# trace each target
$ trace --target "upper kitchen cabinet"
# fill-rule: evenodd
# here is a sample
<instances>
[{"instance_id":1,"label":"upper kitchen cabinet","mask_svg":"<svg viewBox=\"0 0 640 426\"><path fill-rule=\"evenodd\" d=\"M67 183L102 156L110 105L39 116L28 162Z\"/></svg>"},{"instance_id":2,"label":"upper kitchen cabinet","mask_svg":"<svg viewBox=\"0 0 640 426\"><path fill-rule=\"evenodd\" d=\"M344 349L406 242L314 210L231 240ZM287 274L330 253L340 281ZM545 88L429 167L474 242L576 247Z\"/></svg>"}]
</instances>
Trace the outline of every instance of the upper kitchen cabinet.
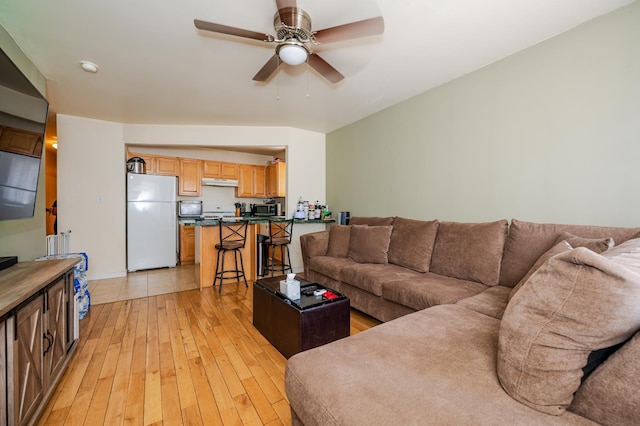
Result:
<instances>
[{"instance_id":1,"label":"upper kitchen cabinet","mask_svg":"<svg viewBox=\"0 0 640 426\"><path fill-rule=\"evenodd\" d=\"M215 161L211 161L205 160L203 163L203 178L218 178L238 180L239 176L239 169L240 165L236 163L231 163Z\"/></svg>"},{"instance_id":2,"label":"upper kitchen cabinet","mask_svg":"<svg viewBox=\"0 0 640 426\"><path fill-rule=\"evenodd\" d=\"M0 150L36 157L40 157L42 153L43 141L41 134L7 127L0 126Z\"/></svg>"},{"instance_id":3,"label":"upper kitchen cabinet","mask_svg":"<svg viewBox=\"0 0 640 426\"><path fill-rule=\"evenodd\" d=\"M175 176L179 176L180 171L178 158L174 157L167 157L155 156L153 159L153 174L160 175ZM148 170L147 173L151 173Z\"/></svg>"},{"instance_id":4,"label":"upper kitchen cabinet","mask_svg":"<svg viewBox=\"0 0 640 426\"><path fill-rule=\"evenodd\" d=\"M127 159L134 157L141 157L145 162L145 166L146 174L174 176L179 176L180 171L179 166L179 161L177 157L160 156L149 154L143 154L128 152L127 155Z\"/></svg>"},{"instance_id":5,"label":"upper kitchen cabinet","mask_svg":"<svg viewBox=\"0 0 640 426\"><path fill-rule=\"evenodd\" d=\"M189 159L185 158L180 158L179 161L180 168L179 179L179 195L188 196L201 196L202 160Z\"/></svg>"},{"instance_id":6,"label":"upper kitchen cabinet","mask_svg":"<svg viewBox=\"0 0 640 426\"><path fill-rule=\"evenodd\" d=\"M266 167L266 197L286 197L286 162L279 162Z\"/></svg>"},{"instance_id":7,"label":"upper kitchen cabinet","mask_svg":"<svg viewBox=\"0 0 640 426\"><path fill-rule=\"evenodd\" d=\"M236 196L238 197L261 198L266 196L266 184L265 180L266 176L266 167L264 166L241 164L239 168L238 186L236 189Z\"/></svg>"}]
</instances>

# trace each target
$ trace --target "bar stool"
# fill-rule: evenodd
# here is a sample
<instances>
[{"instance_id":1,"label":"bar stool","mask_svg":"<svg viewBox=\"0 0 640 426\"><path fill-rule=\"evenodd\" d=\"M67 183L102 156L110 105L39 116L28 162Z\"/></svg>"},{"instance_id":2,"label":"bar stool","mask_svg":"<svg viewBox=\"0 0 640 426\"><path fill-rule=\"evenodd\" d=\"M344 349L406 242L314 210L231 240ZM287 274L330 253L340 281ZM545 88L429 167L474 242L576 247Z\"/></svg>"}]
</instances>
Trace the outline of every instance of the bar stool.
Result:
<instances>
[{"instance_id":1,"label":"bar stool","mask_svg":"<svg viewBox=\"0 0 640 426\"><path fill-rule=\"evenodd\" d=\"M293 272L292 269L289 251L289 244L291 243L293 223L293 219L286 220L278 219L269 219L269 237L266 242L267 248L267 260L265 268L265 272L270 271L272 277L276 271L285 274L287 270ZM277 248L280 251L280 263L276 265L275 256Z\"/></svg>"},{"instance_id":2,"label":"bar stool","mask_svg":"<svg viewBox=\"0 0 640 426\"><path fill-rule=\"evenodd\" d=\"M224 279L234 279L240 283L240 277L244 279L245 286L249 287L245 276L242 252L241 249L245 248L246 237L248 225L248 221L244 220L236 221L229 221L219 220L219 243L214 246L217 250L216 272L215 272L213 285L215 288L216 280L220 280L219 293L222 289L222 284ZM235 263L235 269L225 269L225 255L228 251L232 251ZM240 260L240 267L238 267L238 256Z\"/></svg>"}]
</instances>

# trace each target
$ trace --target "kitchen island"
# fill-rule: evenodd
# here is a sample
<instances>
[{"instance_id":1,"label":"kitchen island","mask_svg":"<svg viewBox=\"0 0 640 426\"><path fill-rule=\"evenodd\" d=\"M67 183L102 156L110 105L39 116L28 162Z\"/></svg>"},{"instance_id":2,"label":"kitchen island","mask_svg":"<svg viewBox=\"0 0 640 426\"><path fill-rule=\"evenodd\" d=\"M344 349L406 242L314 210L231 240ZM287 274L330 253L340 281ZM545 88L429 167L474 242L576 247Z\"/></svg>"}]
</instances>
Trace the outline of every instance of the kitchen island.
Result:
<instances>
[{"instance_id":1,"label":"kitchen island","mask_svg":"<svg viewBox=\"0 0 640 426\"><path fill-rule=\"evenodd\" d=\"M195 226L195 247L196 279L201 290L206 287L212 287L216 268L217 252L215 245L220 242L218 220L199 220L180 223L186 226ZM260 232L261 225L268 225L269 219L261 217L251 217L246 218L249 222L245 247L241 250L243 259L245 274L247 281L255 281L257 277L256 263L257 237ZM322 228L329 224L334 223L335 219L327 219L323 220L294 220L294 238L292 242L293 247L299 246L299 235L319 230L318 225ZM233 264L233 254L229 252L224 264ZM305 228L312 224L317 226L310 226L307 232L300 232L301 227Z\"/></svg>"}]
</instances>

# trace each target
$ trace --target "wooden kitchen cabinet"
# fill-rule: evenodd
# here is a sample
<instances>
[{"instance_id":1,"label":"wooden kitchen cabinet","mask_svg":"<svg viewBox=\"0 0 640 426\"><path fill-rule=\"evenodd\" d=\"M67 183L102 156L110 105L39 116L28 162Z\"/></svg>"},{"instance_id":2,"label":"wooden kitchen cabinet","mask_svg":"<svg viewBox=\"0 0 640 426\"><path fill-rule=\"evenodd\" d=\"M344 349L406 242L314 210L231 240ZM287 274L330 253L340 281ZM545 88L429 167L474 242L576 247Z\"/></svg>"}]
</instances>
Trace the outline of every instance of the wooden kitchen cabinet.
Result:
<instances>
[{"instance_id":1,"label":"wooden kitchen cabinet","mask_svg":"<svg viewBox=\"0 0 640 426\"><path fill-rule=\"evenodd\" d=\"M237 180L239 176L239 164L235 163L230 163L217 161L213 161L205 160L203 163L203 178L217 178L230 179Z\"/></svg>"},{"instance_id":2,"label":"wooden kitchen cabinet","mask_svg":"<svg viewBox=\"0 0 640 426\"><path fill-rule=\"evenodd\" d=\"M66 274L50 285L40 294L17 311L15 318L15 340L11 343L14 363L13 376L13 392L9 394L13 397L13 423L17 425L29 424L37 410L43 405L43 398L53 387L65 368L68 361L67 350L69 321L74 320L67 314L69 285L72 274Z\"/></svg>"},{"instance_id":3,"label":"wooden kitchen cabinet","mask_svg":"<svg viewBox=\"0 0 640 426\"><path fill-rule=\"evenodd\" d=\"M221 178L228 179L233 179L235 180L239 178L239 164L233 163L221 162Z\"/></svg>"},{"instance_id":4,"label":"wooden kitchen cabinet","mask_svg":"<svg viewBox=\"0 0 640 426\"><path fill-rule=\"evenodd\" d=\"M40 134L23 130L0 126L0 150L26 155L39 158L42 154L43 142L42 136Z\"/></svg>"},{"instance_id":5,"label":"wooden kitchen cabinet","mask_svg":"<svg viewBox=\"0 0 640 426\"><path fill-rule=\"evenodd\" d=\"M179 161L177 157L154 156L152 163L152 173L148 169L146 173L150 173L158 175L175 176L179 176L180 170L179 165Z\"/></svg>"},{"instance_id":6,"label":"wooden kitchen cabinet","mask_svg":"<svg viewBox=\"0 0 640 426\"><path fill-rule=\"evenodd\" d=\"M190 196L201 196L202 160L189 159L185 158L180 158L179 161L180 165L179 182L179 195Z\"/></svg>"},{"instance_id":7,"label":"wooden kitchen cabinet","mask_svg":"<svg viewBox=\"0 0 640 426\"><path fill-rule=\"evenodd\" d=\"M35 424L53 393L76 349L73 295L73 281L74 269L77 259L60 259L46 261L22 262L0 272L0 372L4 373L0 379L0 395L2 399L0 425L18 425ZM12 288L21 288L21 292L17 293Z\"/></svg>"},{"instance_id":8,"label":"wooden kitchen cabinet","mask_svg":"<svg viewBox=\"0 0 640 426\"><path fill-rule=\"evenodd\" d=\"M52 379L60 373L64 365L65 356L67 352L67 322L69 319L67 316L67 304L65 286L65 278L63 277L49 287L45 293L45 323L46 327L45 332L49 337L50 343L44 354L44 367L43 372L45 387L47 388L51 385Z\"/></svg>"},{"instance_id":9,"label":"wooden kitchen cabinet","mask_svg":"<svg viewBox=\"0 0 640 426\"><path fill-rule=\"evenodd\" d=\"M180 225L179 230L179 256L181 265L194 264L195 262L195 226L190 226Z\"/></svg>"},{"instance_id":10,"label":"wooden kitchen cabinet","mask_svg":"<svg viewBox=\"0 0 640 426\"><path fill-rule=\"evenodd\" d=\"M15 316L15 339L10 336L8 349L13 355L13 389L9 388L9 401L10 419L8 423L18 425L27 424L43 401L45 390L45 383L43 373L43 345L47 342L44 325L44 295L40 294L18 310Z\"/></svg>"},{"instance_id":11,"label":"wooden kitchen cabinet","mask_svg":"<svg viewBox=\"0 0 640 426\"><path fill-rule=\"evenodd\" d=\"M150 154L142 154L128 151L127 154L127 160L128 160L134 157L139 157L143 159L145 163L145 172L148 174L153 174L153 162L154 156Z\"/></svg>"},{"instance_id":12,"label":"wooden kitchen cabinet","mask_svg":"<svg viewBox=\"0 0 640 426\"><path fill-rule=\"evenodd\" d=\"M145 168L146 174L174 176L179 176L180 170L178 157L159 156L150 154L142 154L131 152L127 152L127 159L134 157L141 157L145 162Z\"/></svg>"},{"instance_id":13,"label":"wooden kitchen cabinet","mask_svg":"<svg viewBox=\"0 0 640 426\"><path fill-rule=\"evenodd\" d=\"M266 194L266 167L264 166L241 164L240 169L238 186L236 189L236 196L239 197L264 198Z\"/></svg>"},{"instance_id":14,"label":"wooden kitchen cabinet","mask_svg":"<svg viewBox=\"0 0 640 426\"><path fill-rule=\"evenodd\" d=\"M203 163L203 178L221 178L221 162L217 161L213 161L205 160Z\"/></svg>"},{"instance_id":15,"label":"wooden kitchen cabinet","mask_svg":"<svg viewBox=\"0 0 640 426\"><path fill-rule=\"evenodd\" d=\"M266 167L266 197L286 197L286 163L282 162L279 162Z\"/></svg>"}]
</instances>

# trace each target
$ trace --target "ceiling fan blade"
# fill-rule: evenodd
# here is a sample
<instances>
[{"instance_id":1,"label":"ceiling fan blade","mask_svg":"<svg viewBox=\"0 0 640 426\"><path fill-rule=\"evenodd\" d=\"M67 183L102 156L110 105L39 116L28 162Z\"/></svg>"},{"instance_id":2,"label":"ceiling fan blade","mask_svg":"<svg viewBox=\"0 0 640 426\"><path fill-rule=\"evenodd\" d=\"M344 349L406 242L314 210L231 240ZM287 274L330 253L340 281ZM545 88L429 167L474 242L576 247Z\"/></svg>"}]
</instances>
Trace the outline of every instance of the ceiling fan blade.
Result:
<instances>
[{"instance_id":1,"label":"ceiling fan blade","mask_svg":"<svg viewBox=\"0 0 640 426\"><path fill-rule=\"evenodd\" d=\"M297 4L296 0L276 0L276 3L278 10L285 8L296 8Z\"/></svg>"},{"instance_id":2,"label":"ceiling fan blade","mask_svg":"<svg viewBox=\"0 0 640 426\"><path fill-rule=\"evenodd\" d=\"M380 34L384 32L384 20L382 16L371 18L346 24L320 30L315 33L315 37L318 42L323 44L333 42Z\"/></svg>"},{"instance_id":3,"label":"ceiling fan blade","mask_svg":"<svg viewBox=\"0 0 640 426\"><path fill-rule=\"evenodd\" d=\"M194 19L194 24L197 29L219 33L253 39L267 42L271 42L275 39L272 35L238 28L215 23Z\"/></svg>"},{"instance_id":4,"label":"ceiling fan blade","mask_svg":"<svg viewBox=\"0 0 640 426\"><path fill-rule=\"evenodd\" d=\"M309 55L308 61L309 65L313 68L325 78L332 83L336 83L344 79L344 76L332 66L318 55L314 53Z\"/></svg>"},{"instance_id":5,"label":"ceiling fan blade","mask_svg":"<svg viewBox=\"0 0 640 426\"><path fill-rule=\"evenodd\" d=\"M258 72L253 78L254 81L258 81L263 82L269 79L273 75L280 65L280 61L278 56L275 53L267 62Z\"/></svg>"}]
</instances>

